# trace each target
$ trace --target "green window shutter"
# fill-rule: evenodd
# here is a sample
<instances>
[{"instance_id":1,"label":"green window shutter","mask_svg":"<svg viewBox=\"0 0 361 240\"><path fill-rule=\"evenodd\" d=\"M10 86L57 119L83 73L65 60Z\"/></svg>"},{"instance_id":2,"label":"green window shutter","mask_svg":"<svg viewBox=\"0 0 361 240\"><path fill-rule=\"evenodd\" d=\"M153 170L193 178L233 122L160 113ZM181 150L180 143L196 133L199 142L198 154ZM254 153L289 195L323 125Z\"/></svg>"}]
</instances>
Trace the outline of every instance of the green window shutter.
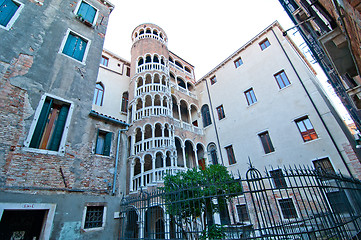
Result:
<instances>
[{"instance_id":1,"label":"green window shutter","mask_svg":"<svg viewBox=\"0 0 361 240\"><path fill-rule=\"evenodd\" d=\"M92 23L93 23L96 14L96 10L90 5L84 2L82 2L80 6L78 11L78 15L82 15L80 16L89 22Z\"/></svg>"},{"instance_id":2,"label":"green window shutter","mask_svg":"<svg viewBox=\"0 0 361 240\"><path fill-rule=\"evenodd\" d=\"M39 146L43 133L45 127L47 122L49 113L51 109L53 100L47 98L44 103L40 114L38 118L37 122L29 147L34 148L39 148Z\"/></svg>"},{"instance_id":3,"label":"green window shutter","mask_svg":"<svg viewBox=\"0 0 361 240\"><path fill-rule=\"evenodd\" d=\"M76 45L74 47L73 57L78 60L81 61L83 61L83 57L84 57L86 46L87 46L87 42L81 38L79 37L75 37L77 38Z\"/></svg>"},{"instance_id":4,"label":"green window shutter","mask_svg":"<svg viewBox=\"0 0 361 240\"><path fill-rule=\"evenodd\" d=\"M0 25L4 26L6 27L9 22L16 12L19 7L18 5L11 0L0 0Z\"/></svg>"},{"instance_id":5,"label":"green window shutter","mask_svg":"<svg viewBox=\"0 0 361 240\"><path fill-rule=\"evenodd\" d=\"M49 150L58 151L63 132L68 114L69 110L69 106L67 105L63 105L60 110L59 112L58 119L57 119L53 134L52 134L49 147Z\"/></svg>"},{"instance_id":6,"label":"green window shutter","mask_svg":"<svg viewBox=\"0 0 361 240\"><path fill-rule=\"evenodd\" d=\"M110 156L111 143L112 139L112 132L108 132L109 133L106 133L105 137L104 150L104 154L102 155L109 156Z\"/></svg>"}]
</instances>

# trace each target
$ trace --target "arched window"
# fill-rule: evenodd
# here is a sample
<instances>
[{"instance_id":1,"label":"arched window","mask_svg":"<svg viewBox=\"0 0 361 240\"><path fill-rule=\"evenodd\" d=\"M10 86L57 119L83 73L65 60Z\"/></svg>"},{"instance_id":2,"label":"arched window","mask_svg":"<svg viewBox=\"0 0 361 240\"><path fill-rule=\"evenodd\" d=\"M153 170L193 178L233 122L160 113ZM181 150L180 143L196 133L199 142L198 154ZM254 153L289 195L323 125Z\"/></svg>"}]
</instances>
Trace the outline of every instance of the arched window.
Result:
<instances>
[{"instance_id":1,"label":"arched window","mask_svg":"<svg viewBox=\"0 0 361 240\"><path fill-rule=\"evenodd\" d=\"M140 58L138 61L138 66L142 65L144 62L143 58Z\"/></svg>"},{"instance_id":2,"label":"arched window","mask_svg":"<svg viewBox=\"0 0 361 240\"><path fill-rule=\"evenodd\" d=\"M159 63L159 58L155 55L153 58L153 62Z\"/></svg>"},{"instance_id":3,"label":"arched window","mask_svg":"<svg viewBox=\"0 0 361 240\"><path fill-rule=\"evenodd\" d=\"M124 92L122 96L121 112L127 113L125 112L127 112L128 102L128 92Z\"/></svg>"},{"instance_id":4,"label":"arched window","mask_svg":"<svg viewBox=\"0 0 361 240\"><path fill-rule=\"evenodd\" d=\"M93 104L95 105L102 106L103 102L104 88L102 84L101 83L97 83L96 86L94 93Z\"/></svg>"},{"instance_id":5,"label":"arched window","mask_svg":"<svg viewBox=\"0 0 361 240\"><path fill-rule=\"evenodd\" d=\"M152 61L151 56L147 55L149 56L146 56L146 58L145 62L147 63L151 63Z\"/></svg>"},{"instance_id":6,"label":"arched window","mask_svg":"<svg viewBox=\"0 0 361 240\"><path fill-rule=\"evenodd\" d=\"M203 123L203 127L206 127L210 125L211 123L212 125L210 114L209 108L207 104L206 104L202 106L201 110Z\"/></svg>"},{"instance_id":7,"label":"arched window","mask_svg":"<svg viewBox=\"0 0 361 240\"><path fill-rule=\"evenodd\" d=\"M178 85L179 86L185 89L186 89L186 84L183 79L182 79L179 77L177 77L177 81Z\"/></svg>"},{"instance_id":8,"label":"arched window","mask_svg":"<svg viewBox=\"0 0 361 240\"><path fill-rule=\"evenodd\" d=\"M208 149L207 150L209 154L213 165L214 165L218 164L217 149L215 144L213 143L211 143L208 145Z\"/></svg>"}]
</instances>

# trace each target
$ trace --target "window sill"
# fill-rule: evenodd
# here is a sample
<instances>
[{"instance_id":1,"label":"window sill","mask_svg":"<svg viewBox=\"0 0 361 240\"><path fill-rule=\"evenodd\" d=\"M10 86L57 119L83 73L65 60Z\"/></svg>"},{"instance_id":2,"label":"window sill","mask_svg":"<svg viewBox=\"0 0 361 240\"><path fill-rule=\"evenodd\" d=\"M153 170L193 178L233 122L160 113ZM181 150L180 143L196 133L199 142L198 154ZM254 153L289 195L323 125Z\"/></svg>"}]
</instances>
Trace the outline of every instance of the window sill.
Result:
<instances>
[{"instance_id":1,"label":"window sill","mask_svg":"<svg viewBox=\"0 0 361 240\"><path fill-rule=\"evenodd\" d=\"M86 229L82 228L82 231L85 232L91 232L104 230L104 227L97 227L95 228L88 228Z\"/></svg>"},{"instance_id":2,"label":"window sill","mask_svg":"<svg viewBox=\"0 0 361 240\"><path fill-rule=\"evenodd\" d=\"M275 150L272 152L268 153L264 153L263 156L264 157L274 154L275 154L276 151Z\"/></svg>"},{"instance_id":3,"label":"window sill","mask_svg":"<svg viewBox=\"0 0 361 240\"><path fill-rule=\"evenodd\" d=\"M81 22L88 27L93 28L94 28L94 24L92 23L91 23L80 16L78 15L77 14L75 18L77 19Z\"/></svg>"},{"instance_id":4,"label":"window sill","mask_svg":"<svg viewBox=\"0 0 361 240\"><path fill-rule=\"evenodd\" d=\"M247 108L251 108L252 107L258 103L258 101L255 102L251 104L248 104Z\"/></svg>"},{"instance_id":5,"label":"window sill","mask_svg":"<svg viewBox=\"0 0 361 240\"><path fill-rule=\"evenodd\" d=\"M284 90L285 89L286 89L292 86L293 84L292 83L290 84L289 85L282 88L279 88L279 92ZM277 84L277 83L276 82L276 84Z\"/></svg>"},{"instance_id":6,"label":"window sill","mask_svg":"<svg viewBox=\"0 0 361 240\"><path fill-rule=\"evenodd\" d=\"M205 127L203 127L203 130L205 130L211 126L213 125L211 124L209 125L208 125Z\"/></svg>"},{"instance_id":7,"label":"window sill","mask_svg":"<svg viewBox=\"0 0 361 240\"><path fill-rule=\"evenodd\" d=\"M63 53L64 52L59 52L60 54L64 56L77 62L83 65L86 65L84 60L82 61L80 61L70 56Z\"/></svg>"},{"instance_id":8,"label":"window sill","mask_svg":"<svg viewBox=\"0 0 361 240\"><path fill-rule=\"evenodd\" d=\"M100 154L93 153L95 154L92 155L99 157L111 159L112 157L112 155L108 156Z\"/></svg>"},{"instance_id":9,"label":"window sill","mask_svg":"<svg viewBox=\"0 0 361 240\"><path fill-rule=\"evenodd\" d=\"M127 116L128 115L127 112L120 111L122 112L119 112L123 115Z\"/></svg>"},{"instance_id":10,"label":"window sill","mask_svg":"<svg viewBox=\"0 0 361 240\"><path fill-rule=\"evenodd\" d=\"M303 144L305 144L312 143L319 140L320 138L319 136L318 138L311 140L305 142L302 138Z\"/></svg>"},{"instance_id":11,"label":"window sill","mask_svg":"<svg viewBox=\"0 0 361 240\"><path fill-rule=\"evenodd\" d=\"M32 148L28 147L23 147L22 149L23 151L36 153L49 155L53 155L64 156L64 151L55 151L43 149Z\"/></svg>"}]
</instances>

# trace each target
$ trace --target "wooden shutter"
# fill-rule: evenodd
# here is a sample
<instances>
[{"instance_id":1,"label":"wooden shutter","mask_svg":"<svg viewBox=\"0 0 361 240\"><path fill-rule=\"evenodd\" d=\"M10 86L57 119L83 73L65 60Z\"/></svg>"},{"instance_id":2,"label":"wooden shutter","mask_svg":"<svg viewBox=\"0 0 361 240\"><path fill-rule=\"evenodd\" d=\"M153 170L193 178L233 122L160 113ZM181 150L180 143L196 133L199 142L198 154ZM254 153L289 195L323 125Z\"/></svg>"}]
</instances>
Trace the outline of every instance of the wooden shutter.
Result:
<instances>
[{"instance_id":1,"label":"wooden shutter","mask_svg":"<svg viewBox=\"0 0 361 240\"><path fill-rule=\"evenodd\" d=\"M67 105L63 105L60 110L59 113L57 121L50 141L49 150L58 151L60 143L63 133L65 125L69 110L69 106Z\"/></svg>"},{"instance_id":2,"label":"wooden shutter","mask_svg":"<svg viewBox=\"0 0 361 240\"><path fill-rule=\"evenodd\" d=\"M0 0L0 25L4 26L6 27L9 22L16 12L19 7L18 5L11 0Z\"/></svg>"},{"instance_id":3,"label":"wooden shutter","mask_svg":"<svg viewBox=\"0 0 361 240\"><path fill-rule=\"evenodd\" d=\"M80 61L83 61L83 57L85 53L86 45L87 47L87 42L81 38L77 36L76 37L76 43L74 47L74 51L73 56L74 58Z\"/></svg>"},{"instance_id":4,"label":"wooden shutter","mask_svg":"<svg viewBox=\"0 0 361 240\"><path fill-rule=\"evenodd\" d=\"M29 147L34 148L39 148L39 146L47 120L48 120L48 116L52 106L53 100L54 99L49 99L47 98L44 103L40 114L37 120L37 122Z\"/></svg>"},{"instance_id":5,"label":"wooden shutter","mask_svg":"<svg viewBox=\"0 0 361 240\"><path fill-rule=\"evenodd\" d=\"M105 136L104 149L103 155L108 156L110 156L111 143L112 139L112 132L107 132Z\"/></svg>"},{"instance_id":6,"label":"wooden shutter","mask_svg":"<svg viewBox=\"0 0 361 240\"><path fill-rule=\"evenodd\" d=\"M96 10L90 5L84 2L82 2L80 6L78 11L78 15L81 15L81 17L91 23L93 23L96 14Z\"/></svg>"},{"instance_id":7,"label":"wooden shutter","mask_svg":"<svg viewBox=\"0 0 361 240\"><path fill-rule=\"evenodd\" d=\"M65 45L63 49L63 53L69 56L73 56L74 48L76 44L77 38L76 40L76 36L75 36L71 33L69 33Z\"/></svg>"}]
</instances>

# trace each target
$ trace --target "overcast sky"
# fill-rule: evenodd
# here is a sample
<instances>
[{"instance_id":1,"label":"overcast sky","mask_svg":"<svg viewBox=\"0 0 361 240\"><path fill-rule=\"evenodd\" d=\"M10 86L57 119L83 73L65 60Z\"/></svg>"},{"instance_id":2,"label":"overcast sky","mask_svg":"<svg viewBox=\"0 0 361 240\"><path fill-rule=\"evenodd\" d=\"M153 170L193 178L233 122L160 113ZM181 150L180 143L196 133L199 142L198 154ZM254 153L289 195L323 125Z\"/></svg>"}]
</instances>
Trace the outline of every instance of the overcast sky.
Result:
<instances>
[{"instance_id":1,"label":"overcast sky","mask_svg":"<svg viewBox=\"0 0 361 240\"><path fill-rule=\"evenodd\" d=\"M166 33L168 37L168 49L176 54L194 66L195 70L196 80L203 76L248 41L276 20L278 20L285 30L293 25L280 4L278 0L225 0L221 1L209 0L184 0L180 1L160 0L110 0L115 6L115 10L111 13L104 47L123 58L130 60L131 38L131 34L134 28L143 23L153 23L161 27Z\"/></svg>"}]
</instances>

